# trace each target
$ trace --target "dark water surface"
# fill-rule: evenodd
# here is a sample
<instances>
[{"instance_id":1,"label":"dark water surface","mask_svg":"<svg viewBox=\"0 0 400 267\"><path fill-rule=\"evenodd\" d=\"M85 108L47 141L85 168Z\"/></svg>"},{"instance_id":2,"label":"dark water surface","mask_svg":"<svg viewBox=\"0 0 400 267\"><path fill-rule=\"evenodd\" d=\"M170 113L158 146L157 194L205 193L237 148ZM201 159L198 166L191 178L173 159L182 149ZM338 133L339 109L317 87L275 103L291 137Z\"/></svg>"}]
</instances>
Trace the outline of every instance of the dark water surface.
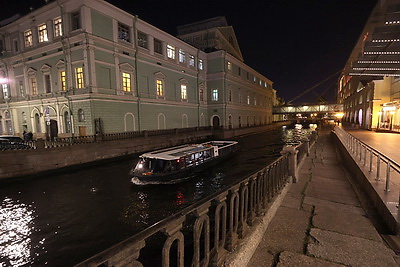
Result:
<instances>
[{"instance_id":1,"label":"dark water surface","mask_svg":"<svg viewBox=\"0 0 400 267\"><path fill-rule=\"evenodd\" d=\"M132 165L136 163L138 155L134 155L128 160L123 160L62 174L50 175L30 180L25 180L10 184L0 184L0 266L71 266L119 242L183 208L216 191L257 171L279 157L283 144L299 140L300 136L310 134L310 129L295 130L282 128L269 132L237 138L240 145L240 152L218 165L204 171L186 182L172 185L159 185L137 186L131 185L128 172Z\"/></svg>"}]
</instances>

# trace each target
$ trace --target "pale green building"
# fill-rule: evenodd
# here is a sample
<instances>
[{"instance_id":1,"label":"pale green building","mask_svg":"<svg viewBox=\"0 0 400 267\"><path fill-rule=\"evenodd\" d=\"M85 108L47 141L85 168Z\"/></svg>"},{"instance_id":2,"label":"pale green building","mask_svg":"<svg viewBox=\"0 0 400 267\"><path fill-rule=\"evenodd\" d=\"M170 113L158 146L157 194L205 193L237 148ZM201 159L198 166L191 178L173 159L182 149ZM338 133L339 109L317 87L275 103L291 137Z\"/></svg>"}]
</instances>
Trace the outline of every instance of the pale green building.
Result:
<instances>
[{"instance_id":1,"label":"pale green building","mask_svg":"<svg viewBox=\"0 0 400 267\"><path fill-rule=\"evenodd\" d=\"M15 16L0 23L0 49L2 53L0 64L0 82L2 89L0 96L0 134L22 135L24 131L31 131L36 139L48 136L81 136L105 133L209 126L220 127L224 129L264 125L272 122L273 85L271 81L244 63L233 29L222 17L179 27L180 36L175 37L102 0L60 0L51 2L25 16ZM201 25L214 23L214 28L203 35ZM204 48L199 44L207 39L214 41Z\"/></svg>"}]
</instances>

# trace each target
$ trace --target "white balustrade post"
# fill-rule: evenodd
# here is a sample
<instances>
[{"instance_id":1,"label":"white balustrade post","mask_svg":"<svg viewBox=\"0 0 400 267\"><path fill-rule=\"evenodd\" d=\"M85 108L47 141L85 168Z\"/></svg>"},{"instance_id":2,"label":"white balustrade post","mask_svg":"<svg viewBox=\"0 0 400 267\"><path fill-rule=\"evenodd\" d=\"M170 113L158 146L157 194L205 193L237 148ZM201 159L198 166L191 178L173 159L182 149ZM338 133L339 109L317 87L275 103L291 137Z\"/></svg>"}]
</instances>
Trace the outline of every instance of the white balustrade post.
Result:
<instances>
[{"instance_id":1,"label":"white balustrade post","mask_svg":"<svg viewBox=\"0 0 400 267\"><path fill-rule=\"evenodd\" d=\"M289 174L292 178L292 182L295 183L296 183L298 175L297 161L297 157L298 151L295 147L291 146L284 146L282 152L281 150L281 155L290 154L288 155L289 163L289 167L288 165L289 173Z\"/></svg>"}]
</instances>

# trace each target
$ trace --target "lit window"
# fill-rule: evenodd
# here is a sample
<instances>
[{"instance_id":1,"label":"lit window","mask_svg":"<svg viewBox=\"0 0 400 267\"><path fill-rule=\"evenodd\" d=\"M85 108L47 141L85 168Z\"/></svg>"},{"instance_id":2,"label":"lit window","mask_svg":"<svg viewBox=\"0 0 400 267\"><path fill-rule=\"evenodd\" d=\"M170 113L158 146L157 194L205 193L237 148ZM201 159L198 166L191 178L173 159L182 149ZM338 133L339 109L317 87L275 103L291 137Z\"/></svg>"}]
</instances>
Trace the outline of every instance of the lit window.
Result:
<instances>
[{"instance_id":1,"label":"lit window","mask_svg":"<svg viewBox=\"0 0 400 267\"><path fill-rule=\"evenodd\" d=\"M84 82L83 73L83 69L82 67L78 67L76 68L75 69L76 86L77 90L78 89L84 88Z\"/></svg>"},{"instance_id":2,"label":"lit window","mask_svg":"<svg viewBox=\"0 0 400 267\"><path fill-rule=\"evenodd\" d=\"M184 58L186 57L185 52L181 49L179 49L179 61L180 63L184 63L186 59Z\"/></svg>"},{"instance_id":3,"label":"lit window","mask_svg":"<svg viewBox=\"0 0 400 267\"><path fill-rule=\"evenodd\" d=\"M122 81L123 91L127 92L131 92L131 74L129 73L123 72L122 75Z\"/></svg>"},{"instance_id":4,"label":"lit window","mask_svg":"<svg viewBox=\"0 0 400 267\"><path fill-rule=\"evenodd\" d=\"M175 47L173 46L168 44L167 47L167 57L171 59L175 59Z\"/></svg>"},{"instance_id":5,"label":"lit window","mask_svg":"<svg viewBox=\"0 0 400 267\"><path fill-rule=\"evenodd\" d=\"M8 84L4 83L2 85L3 96L5 100L6 99L10 97L8 88Z\"/></svg>"},{"instance_id":6,"label":"lit window","mask_svg":"<svg viewBox=\"0 0 400 267\"><path fill-rule=\"evenodd\" d=\"M61 71L60 74L60 79L61 91L65 91L67 90L66 79L66 73L65 71Z\"/></svg>"},{"instance_id":7,"label":"lit window","mask_svg":"<svg viewBox=\"0 0 400 267\"><path fill-rule=\"evenodd\" d=\"M213 89L212 92L212 100L214 101L218 101L218 89Z\"/></svg>"},{"instance_id":8,"label":"lit window","mask_svg":"<svg viewBox=\"0 0 400 267\"><path fill-rule=\"evenodd\" d=\"M189 66L194 67L195 65L195 57L193 55L189 55Z\"/></svg>"},{"instance_id":9,"label":"lit window","mask_svg":"<svg viewBox=\"0 0 400 267\"><path fill-rule=\"evenodd\" d=\"M38 34L39 40L38 38L39 43L46 42L48 41L47 28L46 24L42 24L38 26Z\"/></svg>"},{"instance_id":10,"label":"lit window","mask_svg":"<svg viewBox=\"0 0 400 267\"><path fill-rule=\"evenodd\" d=\"M164 93L163 88L163 81L159 79L157 79L156 82L156 90L157 96L163 96Z\"/></svg>"},{"instance_id":11,"label":"lit window","mask_svg":"<svg viewBox=\"0 0 400 267\"><path fill-rule=\"evenodd\" d=\"M63 35L62 26L62 21L61 17L58 17L53 20L54 36L55 37L59 37Z\"/></svg>"},{"instance_id":12,"label":"lit window","mask_svg":"<svg viewBox=\"0 0 400 267\"><path fill-rule=\"evenodd\" d=\"M138 40L138 46L148 49L148 39L147 34L142 32L138 31L138 38L137 36Z\"/></svg>"},{"instance_id":13,"label":"lit window","mask_svg":"<svg viewBox=\"0 0 400 267\"><path fill-rule=\"evenodd\" d=\"M232 64L229 60L227 63L227 65L228 71L232 71Z\"/></svg>"},{"instance_id":14,"label":"lit window","mask_svg":"<svg viewBox=\"0 0 400 267\"><path fill-rule=\"evenodd\" d=\"M181 99L183 100L187 100L187 86L183 84L181 86Z\"/></svg>"},{"instance_id":15,"label":"lit window","mask_svg":"<svg viewBox=\"0 0 400 267\"><path fill-rule=\"evenodd\" d=\"M200 59L198 61L198 68L201 70L203 70L204 66L203 65L203 61L204 60Z\"/></svg>"},{"instance_id":16,"label":"lit window","mask_svg":"<svg viewBox=\"0 0 400 267\"><path fill-rule=\"evenodd\" d=\"M31 30L28 30L24 32L25 47L31 47L33 45L32 32Z\"/></svg>"},{"instance_id":17,"label":"lit window","mask_svg":"<svg viewBox=\"0 0 400 267\"><path fill-rule=\"evenodd\" d=\"M30 77L30 83L32 95L36 95L38 94L37 85L36 78L34 77Z\"/></svg>"},{"instance_id":18,"label":"lit window","mask_svg":"<svg viewBox=\"0 0 400 267\"><path fill-rule=\"evenodd\" d=\"M250 105L250 97L251 96L247 95L247 104Z\"/></svg>"},{"instance_id":19,"label":"lit window","mask_svg":"<svg viewBox=\"0 0 400 267\"><path fill-rule=\"evenodd\" d=\"M128 42L130 42L129 26L119 23L118 24L118 39L121 40Z\"/></svg>"}]
</instances>

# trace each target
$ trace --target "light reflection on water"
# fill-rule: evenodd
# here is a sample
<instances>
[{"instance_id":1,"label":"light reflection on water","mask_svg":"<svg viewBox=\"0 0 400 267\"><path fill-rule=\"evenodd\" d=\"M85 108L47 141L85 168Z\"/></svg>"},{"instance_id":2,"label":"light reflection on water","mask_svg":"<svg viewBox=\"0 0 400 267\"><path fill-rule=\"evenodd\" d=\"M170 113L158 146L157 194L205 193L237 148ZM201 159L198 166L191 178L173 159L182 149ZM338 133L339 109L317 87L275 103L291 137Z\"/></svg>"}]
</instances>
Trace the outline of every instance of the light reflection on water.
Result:
<instances>
[{"instance_id":1,"label":"light reflection on water","mask_svg":"<svg viewBox=\"0 0 400 267\"><path fill-rule=\"evenodd\" d=\"M21 266L32 262L30 253L31 253L32 244L31 235L34 230L35 232L34 221L34 207L6 197L2 200L0 208L0 266ZM36 247L42 246L45 240L41 240L39 244L36 245Z\"/></svg>"},{"instance_id":2,"label":"light reflection on water","mask_svg":"<svg viewBox=\"0 0 400 267\"><path fill-rule=\"evenodd\" d=\"M306 127L300 130L288 127L286 131L277 130L273 132L238 138L241 151L231 158L203 171L199 175L181 183L168 185L132 186L128 174L132 159L59 175L52 177L18 183L0 189L0 267L9 266L44 266L71 266L101 251L146 228L156 222L246 176L272 161L279 156L283 145L296 140L301 140L301 136L309 134L310 130Z\"/></svg>"}]
</instances>

